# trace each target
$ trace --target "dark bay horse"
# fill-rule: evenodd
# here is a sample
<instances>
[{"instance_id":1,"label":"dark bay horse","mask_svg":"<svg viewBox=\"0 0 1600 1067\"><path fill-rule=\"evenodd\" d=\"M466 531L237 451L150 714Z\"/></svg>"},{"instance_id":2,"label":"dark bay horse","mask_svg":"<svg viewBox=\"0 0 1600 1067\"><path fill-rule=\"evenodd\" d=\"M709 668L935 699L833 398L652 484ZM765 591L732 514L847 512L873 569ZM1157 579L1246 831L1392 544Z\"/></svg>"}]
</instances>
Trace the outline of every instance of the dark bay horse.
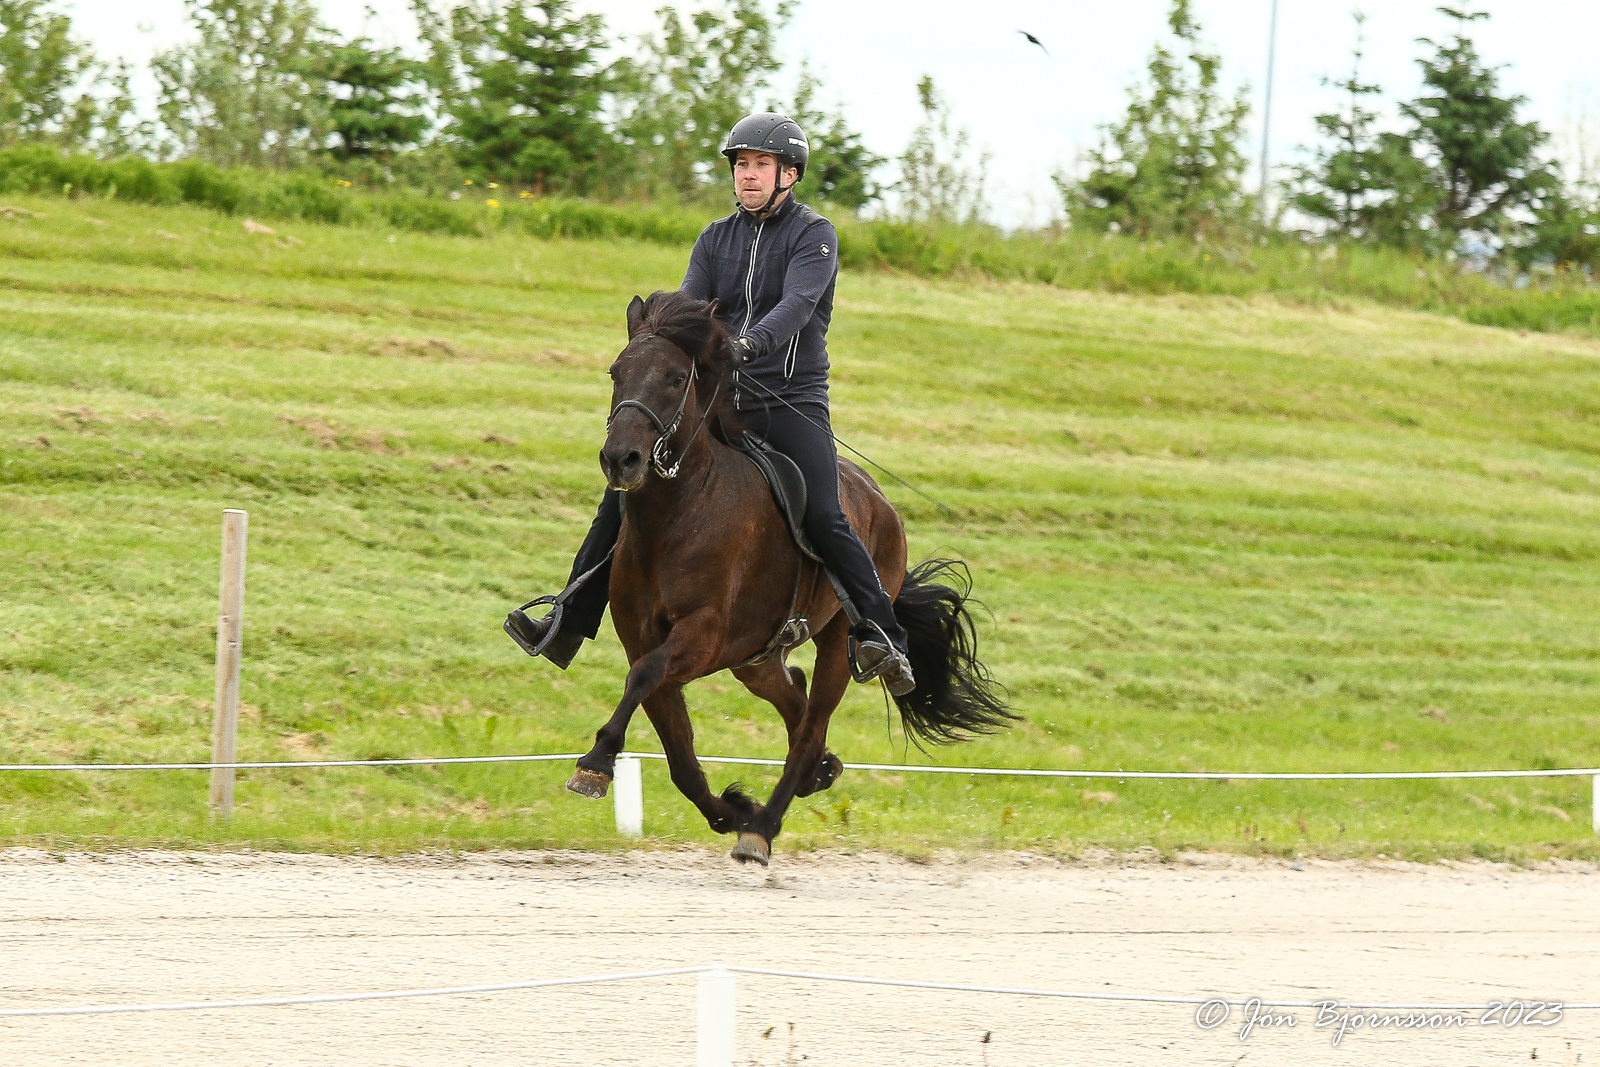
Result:
<instances>
[{"instance_id":1,"label":"dark bay horse","mask_svg":"<svg viewBox=\"0 0 1600 1067\"><path fill-rule=\"evenodd\" d=\"M631 664L621 700L567 786L586 796L605 796L631 717L641 702L663 746L674 783L719 833L738 832L733 858L765 864L790 802L829 787L844 769L825 744L829 720L852 678L846 650L849 622L824 571L799 551L756 464L727 444L740 438L727 383L733 375L726 335L710 304L676 292L656 292L646 301L635 296L627 311L629 340L610 370L614 388L607 437L599 459L611 488L625 492L625 517L611 568L609 595L614 626ZM1013 720L976 653L975 630L965 602L970 585L961 564L933 559L908 572L903 524L874 481L855 464L840 460L840 494L845 513L871 554L900 621L910 634L909 656L918 687L896 700L906 732L920 742L948 743L999 729ZM789 749L779 783L764 807L735 785L713 794L693 749L693 732L682 692L686 682L728 669L754 694L775 705L787 728ZM808 631L817 648L809 695L803 670L786 666L787 642L803 642ZM777 636L794 617L806 621Z\"/></svg>"}]
</instances>

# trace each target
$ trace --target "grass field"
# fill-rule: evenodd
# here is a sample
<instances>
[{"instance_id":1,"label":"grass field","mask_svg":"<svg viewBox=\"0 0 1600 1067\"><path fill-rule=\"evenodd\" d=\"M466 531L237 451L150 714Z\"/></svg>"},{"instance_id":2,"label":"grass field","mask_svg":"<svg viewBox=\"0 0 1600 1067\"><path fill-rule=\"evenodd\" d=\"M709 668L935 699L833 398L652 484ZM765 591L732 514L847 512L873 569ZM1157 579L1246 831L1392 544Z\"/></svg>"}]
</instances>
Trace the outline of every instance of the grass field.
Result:
<instances>
[{"instance_id":1,"label":"grass field","mask_svg":"<svg viewBox=\"0 0 1600 1067\"><path fill-rule=\"evenodd\" d=\"M835 425L845 439L956 508L958 522L893 485L917 555L956 553L971 561L985 603L984 654L1028 721L1004 736L934 754L941 763L1108 769L1340 770L1600 765L1600 341L1577 335L1515 333L1355 302L1333 310L1258 298L1121 296L1036 286L847 273L833 332ZM12 196L0 240L0 762L202 760L208 751L220 509L241 506L252 515L241 759L581 751L616 700L625 662L608 634L565 674L525 658L498 630L507 607L558 587L601 487L596 456L626 298L678 283L684 250L643 243L447 237L295 224L273 238L203 210ZM1204 848L1330 855L1597 856L1585 779L1390 784L1088 783L854 773L794 809L778 848ZM0 774L0 834L50 846L212 842L326 850L614 844L609 807L564 793L565 764L437 769L245 772L232 824L209 822L201 773ZM691 698L702 753L781 756L777 715L723 675L695 684ZM856 687L833 722L832 745L847 761L921 760L885 722L880 693ZM715 840L655 763L645 766L648 841L667 847ZM656 747L641 716L630 747Z\"/></svg>"}]
</instances>

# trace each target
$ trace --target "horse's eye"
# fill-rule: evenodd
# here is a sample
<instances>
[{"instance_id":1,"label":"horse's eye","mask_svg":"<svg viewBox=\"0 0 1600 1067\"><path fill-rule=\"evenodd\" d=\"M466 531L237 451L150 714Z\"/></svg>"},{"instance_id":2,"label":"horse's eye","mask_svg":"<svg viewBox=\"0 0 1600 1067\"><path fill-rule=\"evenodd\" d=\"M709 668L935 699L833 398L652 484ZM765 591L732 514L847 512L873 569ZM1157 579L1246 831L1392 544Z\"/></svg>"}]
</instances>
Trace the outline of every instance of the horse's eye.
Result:
<instances>
[{"instance_id":1,"label":"horse's eye","mask_svg":"<svg viewBox=\"0 0 1600 1067\"><path fill-rule=\"evenodd\" d=\"M673 388L681 387L687 379L687 375L679 374L674 376L669 383Z\"/></svg>"}]
</instances>

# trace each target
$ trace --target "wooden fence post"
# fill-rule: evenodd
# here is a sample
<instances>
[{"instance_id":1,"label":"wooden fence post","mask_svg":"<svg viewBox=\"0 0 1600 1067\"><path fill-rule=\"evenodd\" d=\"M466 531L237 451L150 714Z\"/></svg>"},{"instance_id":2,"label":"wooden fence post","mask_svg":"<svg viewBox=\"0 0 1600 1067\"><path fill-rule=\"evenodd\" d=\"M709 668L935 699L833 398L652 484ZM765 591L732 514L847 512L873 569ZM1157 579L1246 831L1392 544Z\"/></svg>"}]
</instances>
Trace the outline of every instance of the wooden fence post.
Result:
<instances>
[{"instance_id":1,"label":"wooden fence post","mask_svg":"<svg viewBox=\"0 0 1600 1067\"><path fill-rule=\"evenodd\" d=\"M242 621L248 516L244 510L228 509L223 512L222 550L217 645L215 692L211 763L236 763L239 697L242 660ZM230 817L233 809L235 769L215 769L211 771L210 802L213 816Z\"/></svg>"}]
</instances>

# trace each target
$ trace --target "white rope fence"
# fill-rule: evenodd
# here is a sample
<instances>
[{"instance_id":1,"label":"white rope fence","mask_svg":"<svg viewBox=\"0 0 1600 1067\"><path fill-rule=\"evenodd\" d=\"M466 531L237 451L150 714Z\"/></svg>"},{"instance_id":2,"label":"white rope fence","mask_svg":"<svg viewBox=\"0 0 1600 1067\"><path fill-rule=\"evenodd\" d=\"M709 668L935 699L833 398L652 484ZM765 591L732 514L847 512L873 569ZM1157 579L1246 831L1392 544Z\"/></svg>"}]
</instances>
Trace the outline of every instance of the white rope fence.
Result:
<instances>
[{"instance_id":1,"label":"white rope fence","mask_svg":"<svg viewBox=\"0 0 1600 1067\"><path fill-rule=\"evenodd\" d=\"M1335 1008L1346 1011L1435 1015L1485 1010L1486 1004L1392 1004L1333 1001L1292 1001L1070 991L906 980L718 964L701 965L577 977L462 986L222 1001L203 1001L162 1004L122 1004L0 1009L0 1018L97 1015L318 1005L530 990L660 978L690 974L697 974L697 1067L733 1067L736 1047L737 996L736 975L743 975L924 990L1110 1002L1192 1006L1202 1010L1210 1008ZM1562 1003L1560 1011L1600 1009L1600 1003Z\"/></svg>"},{"instance_id":2,"label":"white rope fence","mask_svg":"<svg viewBox=\"0 0 1600 1067\"><path fill-rule=\"evenodd\" d=\"M1592 781L1592 830L1600 834L1600 768L1506 769L1421 771L1315 772L1139 771L930 766L869 763L843 763L844 769L904 773L1076 779L1257 781L1365 781L1589 777ZM0 764L0 772L58 771L69 772L149 770L203 770L207 771L272 770L319 768L423 766L539 762L577 760L581 753L558 753L454 757L424 757L348 760L150 763ZM612 787L618 832L626 836L642 835L643 801L640 760L666 760L663 753L625 752L618 755ZM746 757L700 756L701 763L782 767L784 760Z\"/></svg>"}]
</instances>

